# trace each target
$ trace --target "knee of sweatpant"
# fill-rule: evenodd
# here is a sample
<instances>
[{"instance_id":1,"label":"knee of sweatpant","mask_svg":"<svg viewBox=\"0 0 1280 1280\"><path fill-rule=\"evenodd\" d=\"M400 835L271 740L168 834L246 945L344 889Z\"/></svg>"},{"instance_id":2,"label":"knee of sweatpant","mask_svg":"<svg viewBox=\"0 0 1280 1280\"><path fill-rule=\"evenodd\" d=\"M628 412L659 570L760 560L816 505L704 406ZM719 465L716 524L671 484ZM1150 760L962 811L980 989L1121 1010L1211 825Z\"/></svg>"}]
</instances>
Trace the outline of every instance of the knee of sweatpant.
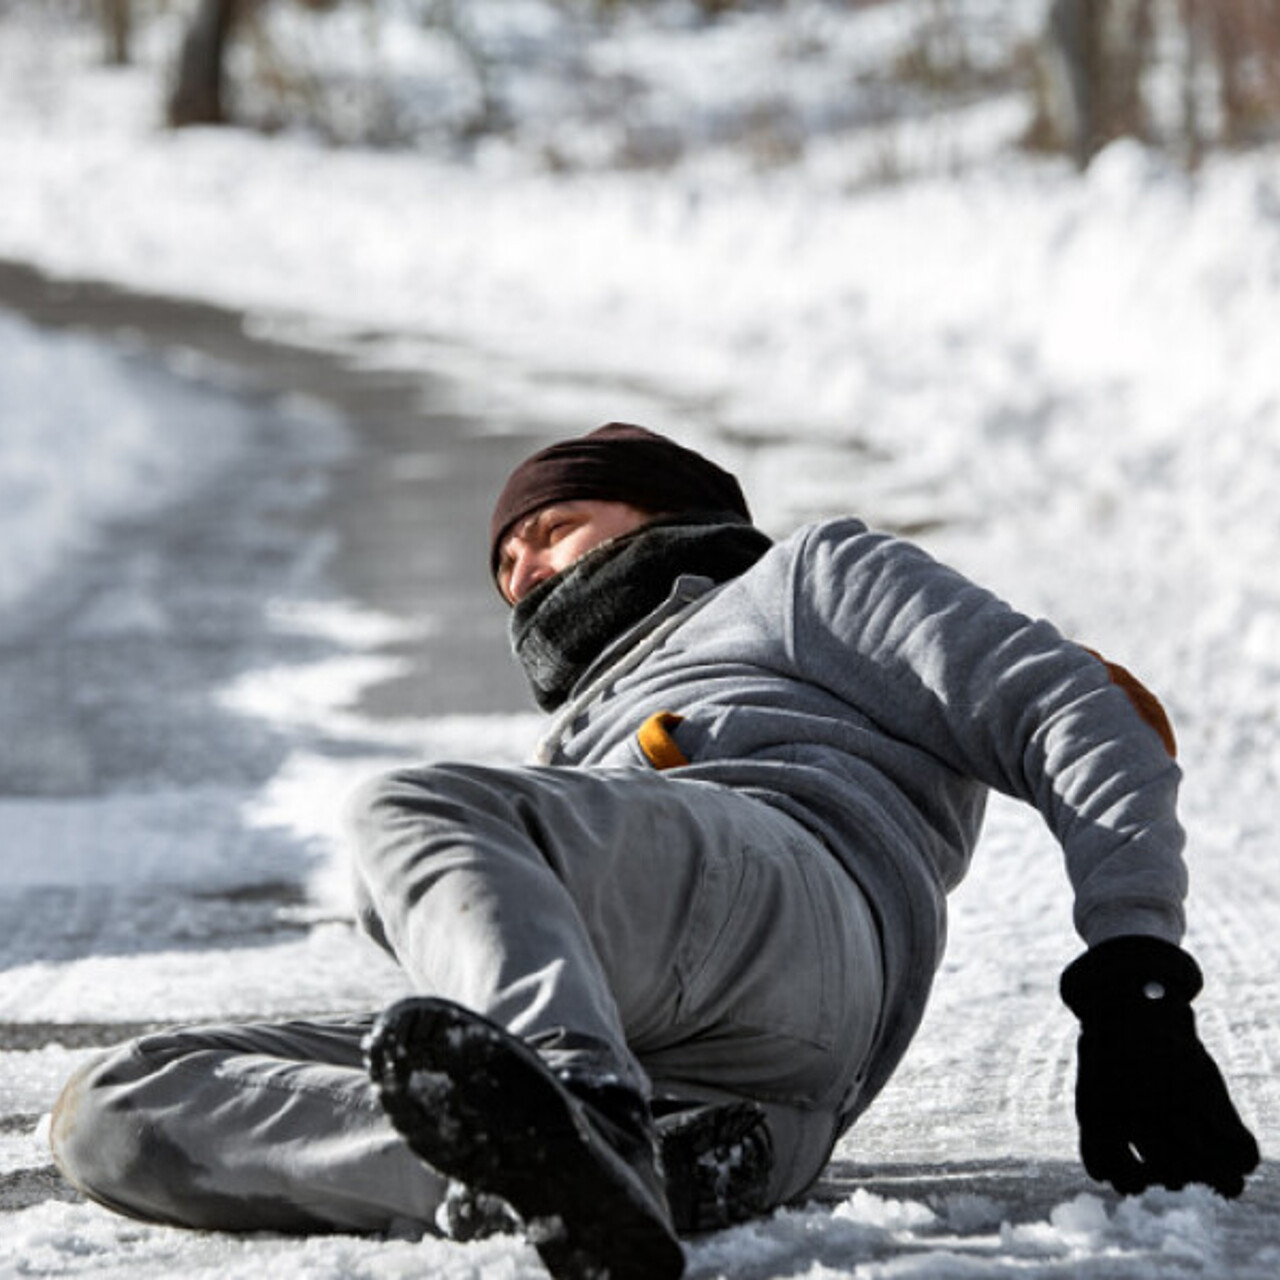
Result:
<instances>
[{"instance_id":1,"label":"knee of sweatpant","mask_svg":"<svg viewBox=\"0 0 1280 1280\"><path fill-rule=\"evenodd\" d=\"M203 1184L197 1154L183 1149L166 1127L166 1114L182 1114L189 1102L184 1081L165 1071L191 1051L178 1034L163 1043L131 1042L88 1062L71 1076L54 1106L49 1140L56 1164L70 1183L89 1198L114 1211L147 1222L203 1229L323 1229L324 1223L292 1205L267 1201L257 1205Z\"/></svg>"},{"instance_id":2,"label":"knee of sweatpant","mask_svg":"<svg viewBox=\"0 0 1280 1280\"><path fill-rule=\"evenodd\" d=\"M352 841L354 854L358 856L366 842L366 838L370 833L383 827L395 812L403 807L402 795L408 776L407 769L370 776L359 783L346 796L343 812L347 832Z\"/></svg>"},{"instance_id":3,"label":"knee of sweatpant","mask_svg":"<svg viewBox=\"0 0 1280 1280\"><path fill-rule=\"evenodd\" d=\"M123 1212L135 1212L129 1205L129 1187L146 1161L145 1152L146 1133L143 1119L121 1104L117 1092L110 1087L131 1055L131 1046L103 1054L78 1068L66 1083L53 1108L49 1140L55 1163L68 1180L87 1196Z\"/></svg>"},{"instance_id":4,"label":"knee of sweatpant","mask_svg":"<svg viewBox=\"0 0 1280 1280\"><path fill-rule=\"evenodd\" d=\"M356 786L347 798L345 815L347 828L353 838L357 857L376 849L382 839L401 826L423 824L465 827L482 815L494 811L499 794L466 766L433 764L395 770L371 777Z\"/></svg>"},{"instance_id":5,"label":"knee of sweatpant","mask_svg":"<svg viewBox=\"0 0 1280 1280\"><path fill-rule=\"evenodd\" d=\"M432 848L443 847L438 837L451 829L464 831L470 823L470 804L454 799L451 772L439 766L417 766L372 776L357 785L346 798L344 814L347 852L356 921L368 937L393 956L397 954L382 913L387 901L400 902L406 897L405 872L421 872Z\"/></svg>"},{"instance_id":6,"label":"knee of sweatpant","mask_svg":"<svg viewBox=\"0 0 1280 1280\"><path fill-rule=\"evenodd\" d=\"M501 771L481 766L443 763L410 767L375 776L357 785L347 799L345 816L349 847L357 883L375 884L404 867L406 849L417 859L466 847L476 854L489 847L504 847L514 833L525 834L525 817Z\"/></svg>"}]
</instances>

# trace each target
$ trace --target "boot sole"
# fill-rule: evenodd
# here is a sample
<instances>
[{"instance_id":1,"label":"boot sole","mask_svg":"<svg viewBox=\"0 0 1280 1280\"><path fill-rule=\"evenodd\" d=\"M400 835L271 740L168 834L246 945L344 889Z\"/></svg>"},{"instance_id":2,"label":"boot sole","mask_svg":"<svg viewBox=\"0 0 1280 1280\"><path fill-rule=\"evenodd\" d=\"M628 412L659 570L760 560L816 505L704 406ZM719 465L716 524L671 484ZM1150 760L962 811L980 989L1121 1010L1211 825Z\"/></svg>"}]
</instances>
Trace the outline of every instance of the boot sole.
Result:
<instances>
[{"instance_id":1,"label":"boot sole","mask_svg":"<svg viewBox=\"0 0 1280 1280\"><path fill-rule=\"evenodd\" d=\"M386 1113L413 1150L434 1169L476 1190L500 1197L514 1208L548 1271L559 1280L676 1280L684 1270L684 1256L668 1222L665 1206L654 1198L634 1171L594 1134L577 1100L569 1094L528 1046L485 1018L448 1001L413 997L393 1005L377 1021L366 1045L370 1073Z\"/></svg>"}]
</instances>

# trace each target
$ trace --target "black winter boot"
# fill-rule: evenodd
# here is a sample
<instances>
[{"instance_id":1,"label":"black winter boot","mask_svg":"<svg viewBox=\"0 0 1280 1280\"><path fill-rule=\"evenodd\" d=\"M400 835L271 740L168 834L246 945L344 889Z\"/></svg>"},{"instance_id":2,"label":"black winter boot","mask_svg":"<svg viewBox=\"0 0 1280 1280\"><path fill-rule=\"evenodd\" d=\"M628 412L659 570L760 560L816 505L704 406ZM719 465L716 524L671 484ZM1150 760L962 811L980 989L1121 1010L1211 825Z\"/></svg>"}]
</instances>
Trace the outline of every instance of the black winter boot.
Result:
<instances>
[{"instance_id":1,"label":"black winter boot","mask_svg":"<svg viewBox=\"0 0 1280 1280\"><path fill-rule=\"evenodd\" d=\"M653 1106L667 1201L676 1234L686 1236L718 1230L769 1213L768 1185L773 1163L772 1141L763 1109L754 1102L697 1103L664 1099ZM521 1231L521 1223L506 1202L451 1180L435 1224L447 1238L461 1242Z\"/></svg>"},{"instance_id":2,"label":"black winter boot","mask_svg":"<svg viewBox=\"0 0 1280 1280\"><path fill-rule=\"evenodd\" d=\"M769 1212L768 1185L773 1163L773 1147L764 1111L758 1104L748 1101L697 1104L657 1102L654 1106L667 1197L676 1231L682 1235L718 1230Z\"/></svg>"},{"instance_id":3,"label":"black winter boot","mask_svg":"<svg viewBox=\"0 0 1280 1280\"><path fill-rule=\"evenodd\" d=\"M420 997L399 1001L378 1019L366 1043L370 1074L389 1118L417 1154L435 1170L484 1196L496 1197L512 1207L551 1275L561 1280L677 1280L684 1270L684 1257L673 1229L658 1164L655 1134L646 1103L635 1091L609 1081L558 1077L532 1048L489 1020L450 1001Z\"/></svg>"}]
</instances>

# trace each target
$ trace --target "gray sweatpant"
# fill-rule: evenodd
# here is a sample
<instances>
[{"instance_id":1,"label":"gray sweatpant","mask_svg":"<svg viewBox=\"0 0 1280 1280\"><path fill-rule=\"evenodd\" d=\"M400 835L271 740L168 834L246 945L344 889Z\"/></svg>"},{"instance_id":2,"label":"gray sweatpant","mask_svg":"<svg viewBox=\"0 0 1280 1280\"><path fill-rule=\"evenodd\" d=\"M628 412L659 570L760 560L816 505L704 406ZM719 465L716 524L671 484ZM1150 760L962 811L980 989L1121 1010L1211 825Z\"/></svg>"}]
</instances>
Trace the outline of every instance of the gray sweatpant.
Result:
<instances>
[{"instance_id":1,"label":"gray sweatpant","mask_svg":"<svg viewBox=\"0 0 1280 1280\"><path fill-rule=\"evenodd\" d=\"M535 1044L554 1064L584 1057L655 1093L699 1100L753 1098L766 1108L777 1153L770 1194L776 1204L801 1192L820 1172L836 1135L837 1118L856 1098L882 1004L880 951L871 912L854 882L814 836L785 814L741 792L637 769L493 768L441 765L396 772L362 789L352 807L358 909L363 925L398 960L416 989L471 1006ZM144 1037L87 1063L68 1083L55 1109L50 1141L63 1173L88 1195L122 1212L170 1223L231 1230L430 1230L443 1192L442 1180L413 1156L385 1119L362 1067L359 1043L372 1018L361 1016L280 1024L190 1028Z\"/></svg>"}]
</instances>

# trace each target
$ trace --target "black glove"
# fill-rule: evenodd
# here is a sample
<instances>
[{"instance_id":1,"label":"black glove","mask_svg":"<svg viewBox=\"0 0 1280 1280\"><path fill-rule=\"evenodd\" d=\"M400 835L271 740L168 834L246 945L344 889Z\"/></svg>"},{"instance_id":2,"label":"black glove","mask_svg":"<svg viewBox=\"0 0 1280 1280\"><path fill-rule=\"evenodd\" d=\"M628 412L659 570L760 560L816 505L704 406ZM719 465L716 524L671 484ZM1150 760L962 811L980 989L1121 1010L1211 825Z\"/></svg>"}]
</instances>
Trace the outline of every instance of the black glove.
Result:
<instances>
[{"instance_id":1,"label":"black glove","mask_svg":"<svg viewBox=\"0 0 1280 1280\"><path fill-rule=\"evenodd\" d=\"M1081 1021L1076 1098L1083 1164L1092 1178L1111 1183L1120 1194L1135 1194L1154 1184L1176 1190L1191 1182L1205 1183L1226 1197L1238 1196L1259 1161L1258 1145L1237 1114L1218 1068L1198 1038L1190 1002L1202 987L1202 976L1193 958L1176 946L1151 936L1122 936L1102 942L1074 961L1061 976L1061 997Z\"/></svg>"}]
</instances>

